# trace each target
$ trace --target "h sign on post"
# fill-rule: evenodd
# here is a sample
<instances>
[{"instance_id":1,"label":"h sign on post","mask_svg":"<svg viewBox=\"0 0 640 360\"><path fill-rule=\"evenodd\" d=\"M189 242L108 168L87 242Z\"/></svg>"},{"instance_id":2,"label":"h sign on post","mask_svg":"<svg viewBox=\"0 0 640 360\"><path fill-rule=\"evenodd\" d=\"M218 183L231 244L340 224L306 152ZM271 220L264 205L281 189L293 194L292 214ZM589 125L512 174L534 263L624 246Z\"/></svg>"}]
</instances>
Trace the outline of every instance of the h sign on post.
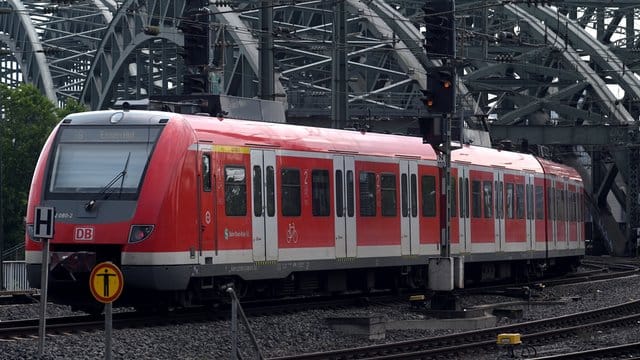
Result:
<instances>
[{"instance_id":1,"label":"h sign on post","mask_svg":"<svg viewBox=\"0 0 640 360\"><path fill-rule=\"evenodd\" d=\"M54 230L54 207L36 207L35 211L34 232L34 238L45 238L49 239L53 238Z\"/></svg>"}]
</instances>

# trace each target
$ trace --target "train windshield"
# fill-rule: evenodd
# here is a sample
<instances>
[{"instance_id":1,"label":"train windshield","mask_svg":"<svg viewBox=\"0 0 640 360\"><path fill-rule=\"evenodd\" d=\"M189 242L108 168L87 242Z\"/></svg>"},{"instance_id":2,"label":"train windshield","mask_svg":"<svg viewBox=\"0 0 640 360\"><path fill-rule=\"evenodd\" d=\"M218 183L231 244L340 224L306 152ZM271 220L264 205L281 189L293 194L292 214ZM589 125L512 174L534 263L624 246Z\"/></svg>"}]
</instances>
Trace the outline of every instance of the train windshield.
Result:
<instances>
[{"instance_id":1,"label":"train windshield","mask_svg":"<svg viewBox=\"0 0 640 360\"><path fill-rule=\"evenodd\" d=\"M101 199L135 199L149 158L162 127L111 126L107 128L99 127L93 127L70 126L60 128L60 132L52 160L48 192L53 199L58 196L71 197L93 194L97 195Z\"/></svg>"}]
</instances>

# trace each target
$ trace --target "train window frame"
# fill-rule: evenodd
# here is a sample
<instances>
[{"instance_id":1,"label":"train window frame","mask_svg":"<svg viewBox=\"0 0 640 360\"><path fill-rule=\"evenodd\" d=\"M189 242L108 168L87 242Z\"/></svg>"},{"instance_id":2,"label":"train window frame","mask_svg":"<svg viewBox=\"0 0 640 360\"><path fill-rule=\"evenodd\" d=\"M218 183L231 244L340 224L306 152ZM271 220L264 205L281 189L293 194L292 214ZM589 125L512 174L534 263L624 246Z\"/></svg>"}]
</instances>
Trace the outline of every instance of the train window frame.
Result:
<instances>
[{"instance_id":1,"label":"train window frame","mask_svg":"<svg viewBox=\"0 0 640 360\"><path fill-rule=\"evenodd\" d=\"M347 170L346 175L346 183L347 217L352 218L355 216L355 187L354 172L351 170Z\"/></svg>"},{"instance_id":2,"label":"train window frame","mask_svg":"<svg viewBox=\"0 0 640 360\"><path fill-rule=\"evenodd\" d=\"M416 218L418 214L418 203L417 196L418 198L417 191L417 175L415 174L411 174L410 179L410 188L411 204L410 202L411 210L411 217Z\"/></svg>"},{"instance_id":3,"label":"train window frame","mask_svg":"<svg viewBox=\"0 0 640 360\"><path fill-rule=\"evenodd\" d=\"M515 185L515 189L516 199L515 205L516 203L516 215L517 219L525 219L525 188L524 184L520 183L516 184Z\"/></svg>"},{"instance_id":4,"label":"train window frame","mask_svg":"<svg viewBox=\"0 0 640 360\"><path fill-rule=\"evenodd\" d=\"M225 216L247 216L247 200L246 177L246 169L244 165L235 165L226 165L224 168L225 181L224 179L225 206ZM236 171L241 171L242 174L236 173Z\"/></svg>"},{"instance_id":5,"label":"train window frame","mask_svg":"<svg viewBox=\"0 0 640 360\"><path fill-rule=\"evenodd\" d=\"M253 168L253 201L254 217L261 217L263 214L263 194L262 189L263 191L262 176L262 167L256 164Z\"/></svg>"},{"instance_id":6,"label":"train window frame","mask_svg":"<svg viewBox=\"0 0 640 360\"><path fill-rule=\"evenodd\" d=\"M533 185L531 184L527 184L526 187L526 217L529 221L534 219L534 211L533 190Z\"/></svg>"},{"instance_id":7,"label":"train window frame","mask_svg":"<svg viewBox=\"0 0 640 360\"><path fill-rule=\"evenodd\" d=\"M270 165L266 167L266 187L267 217L274 217L276 212L275 207L276 209L275 192L275 170L273 166Z\"/></svg>"},{"instance_id":8,"label":"train window frame","mask_svg":"<svg viewBox=\"0 0 640 360\"><path fill-rule=\"evenodd\" d=\"M364 171L360 171L359 176L359 200L360 216L367 217L375 217L377 214L376 203L377 205L376 182L376 175L374 172Z\"/></svg>"},{"instance_id":9,"label":"train window frame","mask_svg":"<svg viewBox=\"0 0 640 360\"><path fill-rule=\"evenodd\" d=\"M552 184L548 189L547 196L547 209L549 220L555 220L555 190Z\"/></svg>"},{"instance_id":10,"label":"train window frame","mask_svg":"<svg viewBox=\"0 0 640 360\"><path fill-rule=\"evenodd\" d=\"M380 176L381 209L381 216L388 217L393 217L397 216L398 212L397 207L397 178L396 174L390 173L381 173Z\"/></svg>"},{"instance_id":11,"label":"train window frame","mask_svg":"<svg viewBox=\"0 0 640 360\"><path fill-rule=\"evenodd\" d=\"M464 184L463 186L459 186L461 189L460 193L464 192L464 198L460 199L460 201L464 206L464 215L463 213L463 209L460 209L460 217L466 219L470 218L469 217L469 178L463 178L465 179L460 178L460 182Z\"/></svg>"},{"instance_id":12,"label":"train window frame","mask_svg":"<svg viewBox=\"0 0 640 360\"><path fill-rule=\"evenodd\" d=\"M311 174L311 184L312 192L311 190L312 202L312 215L314 216L325 217L330 216L331 212L330 201L330 179L329 170L325 169L312 169Z\"/></svg>"},{"instance_id":13,"label":"train window frame","mask_svg":"<svg viewBox=\"0 0 640 360\"><path fill-rule=\"evenodd\" d=\"M535 219L538 220L544 220L544 190L543 186L537 185L534 186L535 198L535 210L534 208L535 215Z\"/></svg>"},{"instance_id":14,"label":"train window frame","mask_svg":"<svg viewBox=\"0 0 640 360\"><path fill-rule=\"evenodd\" d=\"M202 188L203 192L211 192L212 188L211 173L211 156L209 152L202 153L201 161L202 159Z\"/></svg>"},{"instance_id":15,"label":"train window frame","mask_svg":"<svg viewBox=\"0 0 640 360\"><path fill-rule=\"evenodd\" d=\"M504 186L502 181L495 180L494 185L495 197L495 215L497 219L504 219Z\"/></svg>"},{"instance_id":16,"label":"train window frame","mask_svg":"<svg viewBox=\"0 0 640 360\"><path fill-rule=\"evenodd\" d=\"M482 182L479 180L471 180L471 218L482 218Z\"/></svg>"},{"instance_id":17,"label":"train window frame","mask_svg":"<svg viewBox=\"0 0 640 360\"><path fill-rule=\"evenodd\" d=\"M492 181L483 181L482 184L483 206L484 207L483 212L484 218L493 218L493 192Z\"/></svg>"},{"instance_id":18,"label":"train window frame","mask_svg":"<svg viewBox=\"0 0 640 360\"><path fill-rule=\"evenodd\" d=\"M507 182L506 181L506 185L505 189L506 193L505 195L506 209L506 218L509 219L514 219L515 217L515 206L514 208L515 200L515 187L513 183Z\"/></svg>"},{"instance_id":19,"label":"train window frame","mask_svg":"<svg viewBox=\"0 0 640 360\"><path fill-rule=\"evenodd\" d=\"M335 187L336 217L340 218L344 217L344 191L343 174L342 170L335 170Z\"/></svg>"},{"instance_id":20,"label":"train window frame","mask_svg":"<svg viewBox=\"0 0 640 360\"><path fill-rule=\"evenodd\" d=\"M281 168L280 172L281 206L281 215L286 216L293 217L301 215L301 192L300 169L296 168Z\"/></svg>"},{"instance_id":21,"label":"train window frame","mask_svg":"<svg viewBox=\"0 0 640 360\"><path fill-rule=\"evenodd\" d=\"M456 193L457 185L457 178L454 176L450 176L450 189L451 199L449 200L449 204L451 204L450 215L451 218L456 218L457 216L457 191Z\"/></svg>"},{"instance_id":22,"label":"train window frame","mask_svg":"<svg viewBox=\"0 0 640 360\"><path fill-rule=\"evenodd\" d=\"M436 180L435 176L431 175L421 175L422 213L422 217L436 217Z\"/></svg>"},{"instance_id":23,"label":"train window frame","mask_svg":"<svg viewBox=\"0 0 640 360\"><path fill-rule=\"evenodd\" d=\"M408 217L409 215L409 204L408 183L408 179L407 174L403 173L402 175L401 173L401 216L404 217Z\"/></svg>"}]
</instances>

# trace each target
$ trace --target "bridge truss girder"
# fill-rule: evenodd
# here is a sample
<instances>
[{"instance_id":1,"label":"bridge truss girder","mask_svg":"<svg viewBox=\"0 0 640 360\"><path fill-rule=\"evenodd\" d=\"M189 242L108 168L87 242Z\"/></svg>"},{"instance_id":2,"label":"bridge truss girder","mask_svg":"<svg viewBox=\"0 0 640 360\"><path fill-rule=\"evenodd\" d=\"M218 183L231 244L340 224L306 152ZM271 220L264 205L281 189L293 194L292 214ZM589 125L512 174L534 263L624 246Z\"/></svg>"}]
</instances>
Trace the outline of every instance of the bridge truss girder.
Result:
<instances>
[{"instance_id":1,"label":"bridge truss girder","mask_svg":"<svg viewBox=\"0 0 640 360\"><path fill-rule=\"evenodd\" d=\"M456 5L460 73L458 108L468 127L476 125L469 115L489 113L496 124L552 123L562 125L635 123L640 115L640 87L636 74L640 69L640 34L634 25L640 10L638 1L562 1L562 8L530 6L493 0L457 0ZM11 59L0 63L4 83L16 84L21 81L33 82L53 101L62 102L72 97L90 103L93 109L109 107L117 100L180 93L184 62L181 56L182 34L177 30L185 0L130 1L120 2L105 0L53 4L9 0L0 5L15 10L10 14L0 15L0 41L15 54ZM356 118L400 120L393 130L415 126L415 118L426 113L417 97L425 86L427 69L433 65L421 45L422 0L361 1L347 0L349 112ZM333 8L321 1L309 1L302 3L279 3L273 7L276 98L286 103L290 118L321 120L329 117L331 101L331 59ZM234 1L234 8L211 6L211 70L218 75L225 94L249 97L258 95L259 1ZM623 175L627 185L637 183L633 174L639 174L638 164L614 154L617 166L629 175ZM640 212L636 203L627 200L623 206L631 217L627 227L640 226ZM156 25L161 31L156 35L145 34L144 28ZM592 41L589 33L595 33L599 41ZM616 94L607 89L617 85Z\"/></svg>"}]
</instances>

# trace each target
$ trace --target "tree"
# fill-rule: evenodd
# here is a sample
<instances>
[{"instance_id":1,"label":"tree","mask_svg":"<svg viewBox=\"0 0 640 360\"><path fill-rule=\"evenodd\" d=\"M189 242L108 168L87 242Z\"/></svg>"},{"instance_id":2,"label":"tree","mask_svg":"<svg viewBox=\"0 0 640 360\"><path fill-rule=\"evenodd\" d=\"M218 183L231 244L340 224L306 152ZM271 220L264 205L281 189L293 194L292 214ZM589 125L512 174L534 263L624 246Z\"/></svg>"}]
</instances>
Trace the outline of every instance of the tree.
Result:
<instances>
[{"instance_id":1,"label":"tree","mask_svg":"<svg viewBox=\"0 0 640 360\"><path fill-rule=\"evenodd\" d=\"M1 191L3 219L4 249L9 249L23 242L25 233L24 222L30 185L34 169L43 145L50 133L61 119L68 113L86 110L79 102L71 101L63 108L58 108L49 100L34 86L30 84L23 84L17 87L12 88L0 83L0 104L2 108L3 115L0 119L0 149L2 153L2 187Z\"/></svg>"}]
</instances>

